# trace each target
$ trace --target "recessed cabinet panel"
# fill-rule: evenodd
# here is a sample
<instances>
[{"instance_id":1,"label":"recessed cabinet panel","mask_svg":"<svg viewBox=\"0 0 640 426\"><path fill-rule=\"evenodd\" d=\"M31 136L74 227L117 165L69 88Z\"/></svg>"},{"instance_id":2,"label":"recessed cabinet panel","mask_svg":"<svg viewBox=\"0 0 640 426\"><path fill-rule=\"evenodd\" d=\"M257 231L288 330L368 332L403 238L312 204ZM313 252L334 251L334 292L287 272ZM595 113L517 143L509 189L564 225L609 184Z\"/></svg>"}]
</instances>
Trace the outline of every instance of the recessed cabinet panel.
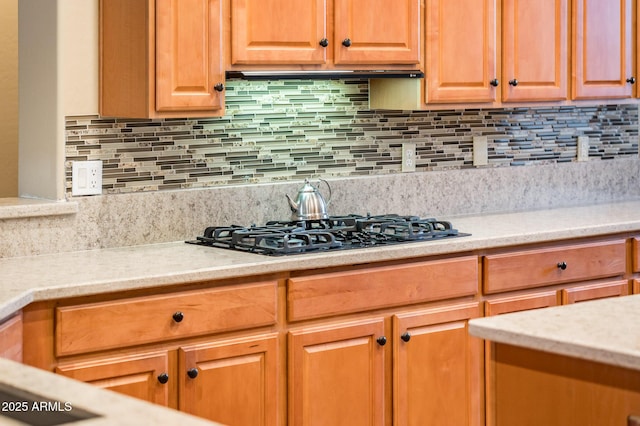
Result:
<instances>
[{"instance_id":1,"label":"recessed cabinet panel","mask_svg":"<svg viewBox=\"0 0 640 426\"><path fill-rule=\"evenodd\" d=\"M176 379L170 366L169 355L165 350L156 352L135 354L126 356L117 356L107 357L92 361L72 362L59 365L55 370L56 373L106 389L165 406L169 405L169 396L175 387Z\"/></svg>"},{"instance_id":2,"label":"recessed cabinet panel","mask_svg":"<svg viewBox=\"0 0 640 426\"><path fill-rule=\"evenodd\" d=\"M573 43L574 76L573 93L573 99L618 98L628 98L633 96L633 86L630 81L633 76L632 63L633 36L632 19L632 0L574 0L573 19L574 36Z\"/></svg>"},{"instance_id":3,"label":"recessed cabinet panel","mask_svg":"<svg viewBox=\"0 0 640 426\"><path fill-rule=\"evenodd\" d=\"M424 419L429 419L428 424L447 426L483 426L483 341L470 335L467 328L467 320L483 316L478 302L470 303L393 315L394 343L394 425L417 425L424 424Z\"/></svg>"},{"instance_id":4,"label":"recessed cabinet panel","mask_svg":"<svg viewBox=\"0 0 640 426\"><path fill-rule=\"evenodd\" d=\"M563 304L568 304L611 297L617 297L629 295L631 292L631 286L627 280L621 280L617 281L584 285L577 287L569 288L561 290L561 298Z\"/></svg>"},{"instance_id":5,"label":"recessed cabinet panel","mask_svg":"<svg viewBox=\"0 0 640 426\"><path fill-rule=\"evenodd\" d=\"M223 424L239 426L277 426L277 409L279 396L278 377L278 338L275 334L221 341L209 344L195 345L179 349L178 372L180 392L179 401L179 410Z\"/></svg>"},{"instance_id":6,"label":"recessed cabinet panel","mask_svg":"<svg viewBox=\"0 0 640 426\"><path fill-rule=\"evenodd\" d=\"M426 18L427 22L426 51L426 103L482 102L495 102L498 90L490 83L497 78L496 61L496 0L427 0Z\"/></svg>"},{"instance_id":7,"label":"recessed cabinet panel","mask_svg":"<svg viewBox=\"0 0 640 426\"><path fill-rule=\"evenodd\" d=\"M568 30L569 26L568 9L568 0L536 1L504 0L503 5L503 71L502 98L504 102L515 101L544 100L555 101L565 100L569 97L568 84Z\"/></svg>"},{"instance_id":8,"label":"recessed cabinet panel","mask_svg":"<svg viewBox=\"0 0 640 426\"><path fill-rule=\"evenodd\" d=\"M156 0L156 110L161 111L195 111L217 109L222 109L224 104L224 81L222 65L222 36L221 13L222 0Z\"/></svg>"},{"instance_id":9,"label":"recessed cabinet panel","mask_svg":"<svg viewBox=\"0 0 640 426\"><path fill-rule=\"evenodd\" d=\"M420 32L420 0L335 0L334 25L335 43L334 41L335 64L416 64L420 62L419 36Z\"/></svg>"},{"instance_id":10,"label":"recessed cabinet panel","mask_svg":"<svg viewBox=\"0 0 640 426\"><path fill-rule=\"evenodd\" d=\"M0 357L10 359L18 362L22 362L23 344L23 331L22 314L21 312L0 323Z\"/></svg>"},{"instance_id":11,"label":"recessed cabinet panel","mask_svg":"<svg viewBox=\"0 0 640 426\"><path fill-rule=\"evenodd\" d=\"M231 0L231 65L256 64L274 65L281 64L322 64L326 62L327 47L321 45L322 39L327 39L326 28L326 0Z\"/></svg>"},{"instance_id":12,"label":"recessed cabinet panel","mask_svg":"<svg viewBox=\"0 0 640 426\"><path fill-rule=\"evenodd\" d=\"M391 345L386 342L382 346L377 340L384 336L385 327L383 318L373 318L365 321L336 324L290 331L289 336L289 355L288 359L289 377L289 409L288 424L293 426L314 425L382 426L385 422L385 354Z\"/></svg>"}]
</instances>

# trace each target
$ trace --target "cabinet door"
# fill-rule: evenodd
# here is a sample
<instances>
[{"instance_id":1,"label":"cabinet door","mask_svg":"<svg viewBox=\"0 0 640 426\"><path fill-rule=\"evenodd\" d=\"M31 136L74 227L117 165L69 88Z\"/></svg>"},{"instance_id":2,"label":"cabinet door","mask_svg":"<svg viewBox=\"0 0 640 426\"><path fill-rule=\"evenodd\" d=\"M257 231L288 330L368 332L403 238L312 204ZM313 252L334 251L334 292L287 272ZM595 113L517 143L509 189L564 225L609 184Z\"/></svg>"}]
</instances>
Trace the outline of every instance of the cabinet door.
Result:
<instances>
[{"instance_id":1,"label":"cabinet door","mask_svg":"<svg viewBox=\"0 0 640 426\"><path fill-rule=\"evenodd\" d=\"M0 323L0 357L10 359L18 362L22 362L23 341L23 331L22 314L21 312Z\"/></svg>"},{"instance_id":2,"label":"cabinet door","mask_svg":"<svg viewBox=\"0 0 640 426\"><path fill-rule=\"evenodd\" d=\"M179 401L179 410L231 426L277 425L277 406L280 392L278 384L278 339L276 334L269 334L180 348L178 367L180 384Z\"/></svg>"},{"instance_id":3,"label":"cabinet door","mask_svg":"<svg viewBox=\"0 0 640 426\"><path fill-rule=\"evenodd\" d=\"M573 0L574 5L573 14L573 26L574 30L573 47L573 68L574 74L573 99L614 98L627 98L633 96L633 86L626 80L632 78L632 50L633 46L632 9L632 0Z\"/></svg>"},{"instance_id":4,"label":"cabinet door","mask_svg":"<svg viewBox=\"0 0 640 426\"><path fill-rule=\"evenodd\" d=\"M483 340L468 335L467 320L481 316L480 304L476 302L448 307L400 314L393 317L394 355L394 425L423 425L428 418L428 424L447 426L482 425L484 417L483 396Z\"/></svg>"},{"instance_id":5,"label":"cabinet door","mask_svg":"<svg viewBox=\"0 0 640 426\"><path fill-rule=\"evenodd\" d=\"M224 79L222 63L222 37L221 12L222 0L156 0L156 110L162 112L179 111L197 113L201 111L222 110L224 103Z\"/></svg>"},{"instance_id":6,"label":"cabinet door","mask_svg":"<svg viewBox=\"0 0 640 426\"><path fill-rule=\"evenodd\" d=\"M549 291L540 292L510 296L505 296L485 301L485 316L488 316L548 307L559 305L558 294L554 289ZM486 426L496 426L496 415L497 409L495 395L496 384L495 375L495 363L493 353L493 346L491 342L485 341L485 348L486 414Z\"/></svg>"},{"instance_id":7,"label":"cabinet door","mask_svg":"<svg viewBox=\"0 0 640 426\"><path fill-rule=\"evenodd\" d=\"M419 38L420 34L420 0L335 0L334 7L334 60L335 64L418 64L420 60Z\"/></svg>"},{"instance_id":8,"label":"cabinet door","mask_svg":"<svg viewBox=\"0 0 640 426\"><path fill-rule=\"evenodd\" d=\"M170 395L174 395L177 388L177 381L170 367L169 353L165 351L136 354L128 356L117 356L101 358L89 361L63 363L56 367L55 372L68 377L130 396L165 406L175 406L174 402L170 400Z\"/></svg>"},{"instance_id":9,"label":"cabinet door","mask_svg":"<svg viewBox=\"0 0 640 426\"><path fill-rule=\"evenodd\" d=\"M568 10L568 0L533 1L504 0L503 5L502 55L503 69L502 100L506 102L511 101L553 101L566 100L568 96L568 29L569 25Z\"/></svg>"},{"instance_id":10,"label":"cabinet door","mask_svg":"<svg viewBox=\"0 0 640 426\"><path fill-rule=\"evenodd\" d=\"M496 0L427 0L426 7L426 103L478 102L495 102L498 91L492 84L497 84L496 55Z\"/></svg>"},{"instance_id":11,"label":"cabinet door","mask_svg":"<svg viewBox=\"0 0 640 426\"><path fill-rule=\"evenodd\" d=\"M321 40L326 39L326 0L231 0L231 65L256 64L322 64L326 62L326 48L321 45Z\"/></svg>"},{"instance_id":12,"label":"cabinet door","mask_svg":"<svg viewBox=\"0 0 640 426\"><path fill-rule=\"evenodd\" d=\"M620 280L618 281L583 285L576 287L561 290L561 296L562 304L569 304L611 297L616 297L629 295L631 292L629 281L625 280Z\"/></svg>"},{"instance_id":13,"label":"cabinet door","mask_svg":"<svg viewBox=\"0 0 640 426\"><path fill-rule=\"evenodd\" d=\"M293 331L289 333L289 425L330 425L369 426L385 424L385 353L389 346L381 345L385 330L384 321L381 317L365 321L336 324Z\"/></svg>"}]
</instances>

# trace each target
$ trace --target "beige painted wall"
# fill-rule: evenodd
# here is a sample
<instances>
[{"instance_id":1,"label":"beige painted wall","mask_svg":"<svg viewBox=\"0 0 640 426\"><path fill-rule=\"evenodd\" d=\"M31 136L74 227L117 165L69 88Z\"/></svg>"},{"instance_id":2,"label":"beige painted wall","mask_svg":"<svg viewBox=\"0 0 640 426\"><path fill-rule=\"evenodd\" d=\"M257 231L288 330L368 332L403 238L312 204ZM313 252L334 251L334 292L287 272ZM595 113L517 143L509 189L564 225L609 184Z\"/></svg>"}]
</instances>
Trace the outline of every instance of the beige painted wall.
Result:
<instances>
[{"instance_id":1,"label":"beige painted wall","mask_svg":"<svg viewBox=\"0 0 640 426\"><path fill-rule=\"evenodd\" d=\"M18 0L0 0L0 54L0 193L0 197L15 197L18 193L18 16Z\"/></svg>"},{"instance_id":2,"label":"beige painted wall","mask_svg":"<svg viewBox=\"0 0 640 426\"><path fill-rule=\"evenodd\" d=\"M18 190L21 197L61 200L65 197L64 145L65 141L65 115L96 114L98 107L98 0L19 0L19 118L19 143Z\"/></svg>"}]
</instances>

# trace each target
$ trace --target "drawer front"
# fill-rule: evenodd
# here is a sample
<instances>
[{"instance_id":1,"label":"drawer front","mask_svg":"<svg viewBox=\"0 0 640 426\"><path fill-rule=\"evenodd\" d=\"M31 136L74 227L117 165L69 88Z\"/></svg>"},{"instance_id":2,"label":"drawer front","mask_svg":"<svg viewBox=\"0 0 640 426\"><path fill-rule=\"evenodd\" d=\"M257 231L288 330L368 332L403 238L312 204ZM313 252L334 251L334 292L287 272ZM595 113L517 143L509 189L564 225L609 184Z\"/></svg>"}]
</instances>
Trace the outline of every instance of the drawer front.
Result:
<instances>
[{"instance_id":1,"label":"drawer front","mask_svg":"<svg viewBox=\"0 0 640 426\"><path fill-rule=\"evenodd\" d=\"M618 241L575 245L522 251L503 254L486 256L483 261L484 265L484 292L488 294L512 290L585 280L617 276L625 274L626 248L624 239Z\"/></svg>"},{"instance_id":2,"label":"drawer front","mask_svg":"<svg viewBox=\"0 0 640 426\"><path fill-rule=\"evenodd\" d=\"M276 296L277 282L273 281L244 285L176 293L158 296L131 298L123 300L56 308L56 353L60 356L107 349L117 348L159 341L262 326L274 324L276 320Z\"/></svg>"},{"instance_id":3,"label":"drawer front","mask_svg":"<svg viewBox=\"0 0 640 426\"><path fill-rule=\"evenodd\" d=\"M322 274L311 276L290 278L288 285L287 297L288 319L294 321L382 308L473 295L478 292L478 260L476 255L458 258L414 263L405 265L372 268L355 271Z\"/></svg>"}]
</instances>

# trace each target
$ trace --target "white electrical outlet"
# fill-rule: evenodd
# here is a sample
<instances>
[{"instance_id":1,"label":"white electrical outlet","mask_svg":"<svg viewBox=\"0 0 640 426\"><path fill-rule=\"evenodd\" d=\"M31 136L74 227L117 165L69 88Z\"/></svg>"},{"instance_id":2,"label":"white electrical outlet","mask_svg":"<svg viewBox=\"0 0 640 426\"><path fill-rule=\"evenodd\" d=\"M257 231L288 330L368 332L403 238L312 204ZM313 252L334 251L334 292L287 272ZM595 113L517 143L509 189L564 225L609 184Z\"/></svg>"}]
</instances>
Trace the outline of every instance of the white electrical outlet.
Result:
<instances>
[{"instance_id":1,"label":"white electrical outlet","mask_svg":"<svg viewBox=\"0 0 640 426\"><path fill-rule=\"evenodd\" d=\"M93 161L76 161L72 162L72 195L76 196L87 195L97 195L102 194L102 160L95 160Z\"/></svg>"},{"instance_id":2,"label":"white electrical outlet","mask_svg":"<svg viewBox=\"0 0 640 426\"><path fill-rule=\"evenodd\" d=\"M414 172L416 169L416 143L403 143L402 146L402 163L401 172Z\"/></svg>"},{"instance_id":3,"label":"white electrical outlet","mask_svg":"<svg viewBox=\"0 0 640 426\"><path fill-rule=\"evenodd\" d=\"M579 136L577 143L577 161L589 161L589 136Z\"/></svg>"},{"instance_id":4,"label":"white electrical outlet","mask_svg":"<svg viewBox=\"0 0 640 426\"><path fill-rule=\"evenodd\" d=\"M488 165L488 144L486 136L473 136L473 166L483 166Z\"/></svg>"}]
</instances>

